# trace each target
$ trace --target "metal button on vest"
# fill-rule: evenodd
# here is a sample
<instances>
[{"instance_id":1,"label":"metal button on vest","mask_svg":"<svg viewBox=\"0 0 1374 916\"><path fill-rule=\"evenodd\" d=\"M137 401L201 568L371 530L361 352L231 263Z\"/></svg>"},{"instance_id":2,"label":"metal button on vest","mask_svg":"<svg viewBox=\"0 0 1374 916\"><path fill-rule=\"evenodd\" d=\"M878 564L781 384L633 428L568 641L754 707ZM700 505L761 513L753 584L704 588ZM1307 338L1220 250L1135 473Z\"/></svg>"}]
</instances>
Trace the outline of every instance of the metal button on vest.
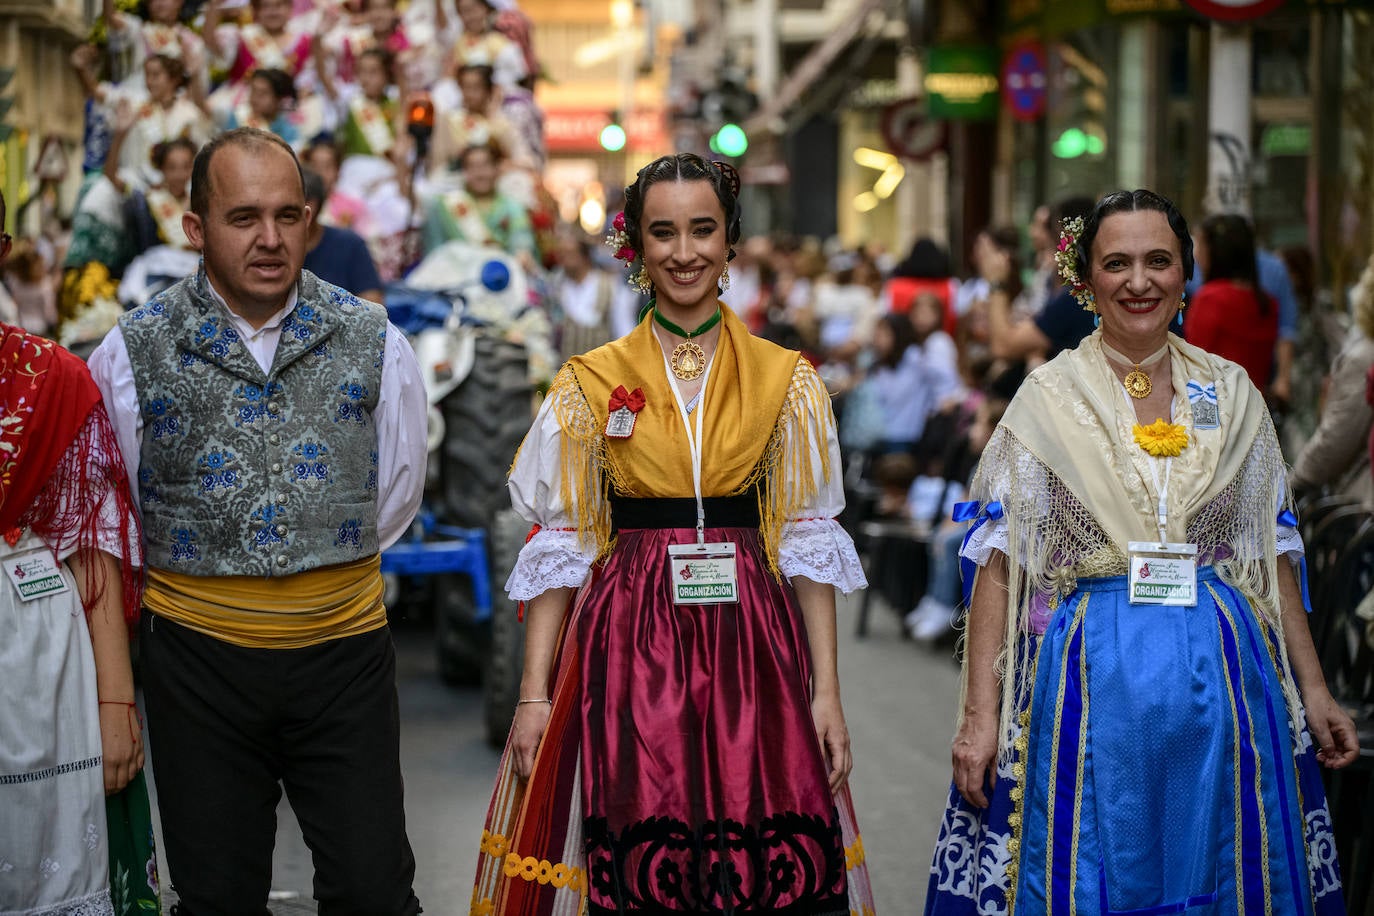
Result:
<instances>
[{"instance_id":1,"label":"metal button on vest","mask_svg":"<svg viewBox=\"0 0 1374 916\"><path fill-rule=\"evenodd\" d=\"M268 440L270 444L277 444L280 442L280 438L278 434L273 433L268 436Z\"/></svg>"},{"instance_id":2,"label":"metal button on vest","mask_svg":"<svg viewBox=\"0 0 1374 916\"><path fill-rule=\"evenodd\" d=\"M282 465L279 463L273 463L271 466L271 471L274 473L280 473L282 470Z\"/></svg>"},{"instance_id":3,"label":"metal button on vest","mask_svg":"<svg viewBox=\"0 0 1374 916\"><path fill-rule=\"evenodd\" d=\"M287 533L287 526L279 524L274 528L275 534L279 537L284 537Z\"/></svg>"},{"instance_id":4,"label":"metal button on vest","mask_svg":"<svg viewBox=\"0 0 1374 916\"><path fill-rule=\"evenodd\" d=\"M288 496L285 492L278 492L276 496L275 502L279 504L285 504L287 500Z\"/></svg>"},{"instance_id":5,"label":"metal button on vest","mask_svg":"<svg viewBox=\"0 0 1374 916\"><path fill-rule=\"evenodd\" d=\"M268 411L273 414L278 413L279 409L279 403L275 401L269 401L266 406Z\"/></svg>"},{"instance_id":6,"label":"metal button on vest","mask_svg":"<svg viewBox=\"0 0 1374 916\"><path fill-rule=\"evenodd\" d=\"M277 555L276 562L279 567L285 567L288 565L289 561L288 557L285 555Z\"/></svg>"}]
</instances>

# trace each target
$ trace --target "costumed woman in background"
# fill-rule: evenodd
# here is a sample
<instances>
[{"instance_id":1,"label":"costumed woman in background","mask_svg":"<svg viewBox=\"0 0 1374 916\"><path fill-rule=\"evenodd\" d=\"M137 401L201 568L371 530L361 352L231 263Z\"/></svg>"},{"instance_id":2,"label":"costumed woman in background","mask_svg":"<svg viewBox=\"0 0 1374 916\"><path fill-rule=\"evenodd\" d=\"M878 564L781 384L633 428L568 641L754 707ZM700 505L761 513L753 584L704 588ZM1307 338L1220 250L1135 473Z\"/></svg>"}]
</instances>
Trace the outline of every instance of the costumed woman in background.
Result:
<instances>
[{"instance_id":1,"label":"costumed woman in background","mask_svg":"<svg viewBox=\"0 0 1374 916\"><path fill-rule=\"evenodd\" d=\"M846 782L852 764L837 680L834 589L849 591L866 584L851 541L834 519L843 506L839 453L828 394L812 367L793 353L754 337L717 298L740 227L737 173L689 153L649 163L626 191L626 208L612 242L622 260L643 259L634 281L657 298L630 335L570 360L558 375L514 464L509 485L516 510L540 527L522 551L506 588L512 597L529 601L525 663L516 715L481 846L473 911L500 913L777 912L834 916L871 912L872 901Z\"/></svg>"},{"instance_id":2,"label":"costumed woman in background","mask_svg":"<svg viewBox=\"0 0 1374 916\"><path fill-rule=\"evenodd\" d=\"M1101 199L1086 222L1066 222L1057 263L1080 302L1100 315L1100 330L1028 375L986 448L962 516L978 518L961 551L977 567L967 624L962 705L953 749L954 785L936 847L926 907L927 914L1162 913L1342 914L1340 883L1319 766L1344 767L1358 756L1355 727L1328 691L1311 641L1294 567L1302 552L1279 446L1264 400L1241 367L1168 334L1194 263L1188 226L1173 204L1149 191L1121 191Z\"/></svg>"},{"instance_id":3,"label":"costumed woman in background","mask_svg":"<svg viewBox=\"0 0 1374 916\"><path fill-rule=\"evenodd\" d=\"M189 139L180 138L155 147L152 160L163 180L144 191L133 191L129 201L129 216L136 255L125 270L119 286L119 299L133 307L140 306L176 281L195 273L201 255L192 247L183 230L182 218L189 208L190 181L194 159L199 148Z\"/></svg>"},{"instance_id":4,"label":"costumed woman in background","mask_svg":"<svg viewBox=\"0 0 1374 916\"><path fill-rule=\"evenodd\" d=\"M159 909L151 824L141 769L144 758L129 655L130 625L139 610L139 528L117 443L99 394L83 363L51 341L0 324L0 554L7 574L0 593L0 830L0 901L7 912L127 914Z\"/></svg>"}]
</instances>

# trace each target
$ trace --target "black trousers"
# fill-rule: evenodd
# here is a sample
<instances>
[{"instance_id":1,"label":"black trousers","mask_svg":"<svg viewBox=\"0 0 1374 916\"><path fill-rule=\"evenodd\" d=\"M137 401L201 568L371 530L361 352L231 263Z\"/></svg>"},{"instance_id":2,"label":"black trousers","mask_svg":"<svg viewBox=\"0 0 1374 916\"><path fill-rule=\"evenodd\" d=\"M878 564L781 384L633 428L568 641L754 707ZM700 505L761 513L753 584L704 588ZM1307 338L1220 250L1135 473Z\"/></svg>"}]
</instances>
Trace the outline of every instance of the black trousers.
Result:
<instances>
[{"instance_id":1,"label":"black trousers","mask_svg":"<svg viewBox=\"0 0 1374 916\"><path fill-rule=\"evenodd\" d=\"M185 913L195 916L263 916L271 883L277 807L283 786L300 824L315 867L314 892L321 916L409 916L421 910L412 889L415 861L405 832L394 649L389 628L299 649L253 649L231 645L145 612L141 626L141 661L154 775L171 879Z\"/></svg>"}]
</instances>

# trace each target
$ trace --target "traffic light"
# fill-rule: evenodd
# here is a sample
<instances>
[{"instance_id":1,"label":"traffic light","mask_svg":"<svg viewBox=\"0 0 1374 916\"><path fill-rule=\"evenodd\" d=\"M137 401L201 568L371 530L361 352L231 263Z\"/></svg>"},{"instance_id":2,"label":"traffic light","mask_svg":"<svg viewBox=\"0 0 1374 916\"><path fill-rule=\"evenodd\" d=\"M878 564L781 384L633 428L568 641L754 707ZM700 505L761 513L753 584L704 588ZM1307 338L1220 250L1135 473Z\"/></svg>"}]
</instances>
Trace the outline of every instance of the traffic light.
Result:
<instances>
[{"instance_id":1,"label":"traffic light","mask_svg":"<svg viewBox=\"0 0 1374 916\"><path fill-rule=\"evenodd\" d=\"M725 156L735 158L742 156L748 150L748 138L743 128L734 122L727 122L710 137L709 145L712 151Z\"/></svg>"},{"instance_id":2,"label":"traffic light","mask_svg":"<svg viewBox=\"0 0 1374 916\"><path fill-rule=\"evenodd\" d=\"M625 148L627 141L627 134L620 121L620 114L613 111L610 115L610 122L601 131L599 135L599 141L602 148L609 152L619 152Z\"/></svg>"},{"instance_id":3,"label":"traffic light","mask_svg":"<svg viewBox=\"0 0 1374 916\"><path fill-rule=\"evenodd\" d=\"M718 85L706 92L701 101L701 115L703 120L714 128L709 139L710 149L717 154L733 158L743 156L748 148L748 136L741 125L757 108L757 97L746 87L743 74L733 69L727 69Z\"/></svg>"},{"instance_id":4,"label":"traffic light","mask_svg":"<svg viewBox=\"0 0 1374 916\"><path fill-rule=\"evenodd\" d=\"M6 122L14 103L14 98L5 93L16 72L15 67L0 67L0 142L7 141L14 131L14 127Z\"/></svg>"},{"instance_id":5,"label":"traffic light","mask_svg":"<svg viewBox=\"0 0 1374 916\"><path fill-rule=\"evenodd\" d=\"M429 141L433 133L435 122L435 112L433 103L428 93L421 92L412 97L407 112L407 125L409 133L415 141L416 146L417 160L422 160L426 156Z\"/></svg>"}]
</instances>

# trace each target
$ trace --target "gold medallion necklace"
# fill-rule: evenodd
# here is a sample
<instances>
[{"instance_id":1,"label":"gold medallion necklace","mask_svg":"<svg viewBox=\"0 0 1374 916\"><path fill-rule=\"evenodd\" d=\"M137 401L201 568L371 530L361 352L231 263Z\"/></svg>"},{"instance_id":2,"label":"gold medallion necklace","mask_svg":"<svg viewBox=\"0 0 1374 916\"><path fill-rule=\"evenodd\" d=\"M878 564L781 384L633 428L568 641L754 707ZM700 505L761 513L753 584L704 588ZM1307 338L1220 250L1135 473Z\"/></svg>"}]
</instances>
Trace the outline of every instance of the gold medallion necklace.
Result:
<instances>
[{"instance_id":1,"label":"gold medallion necklace","mask_svg":"<svg viewBox=\"0 0 1374 916\"><path fill-rule=\"evenodd\" d=\"M1131 365L1132 369L1126 375L1122 381L1123 386L1129 396L1137 400L1147 398L1153 391L1151 376L1142 369L1142 365L1151 365L1167 353L1168 347L1167 341L1165 345L1145 359L1140 361L1131 360L1104 343L1101 345L1104 352L1109 358L1121 365Z\"/></svg>"},{"instance_id":2,"label":"gold medallion necklace","mask_svg":"<svg viewBox=\"0 0 1374 916\"><path fill-rule=\"evenodd\" d=\"M664 317L658 308L653 309L654 320L671 333L684 338L684 342L675 347L669 358L670 368L676 378L683 381L695 381L705 372L707 361L705 351L692 338L704 334L713 328L723 318L719 306L714 314L705 322L690 332L685 330Z\"/></svg>"}]
</instances>

